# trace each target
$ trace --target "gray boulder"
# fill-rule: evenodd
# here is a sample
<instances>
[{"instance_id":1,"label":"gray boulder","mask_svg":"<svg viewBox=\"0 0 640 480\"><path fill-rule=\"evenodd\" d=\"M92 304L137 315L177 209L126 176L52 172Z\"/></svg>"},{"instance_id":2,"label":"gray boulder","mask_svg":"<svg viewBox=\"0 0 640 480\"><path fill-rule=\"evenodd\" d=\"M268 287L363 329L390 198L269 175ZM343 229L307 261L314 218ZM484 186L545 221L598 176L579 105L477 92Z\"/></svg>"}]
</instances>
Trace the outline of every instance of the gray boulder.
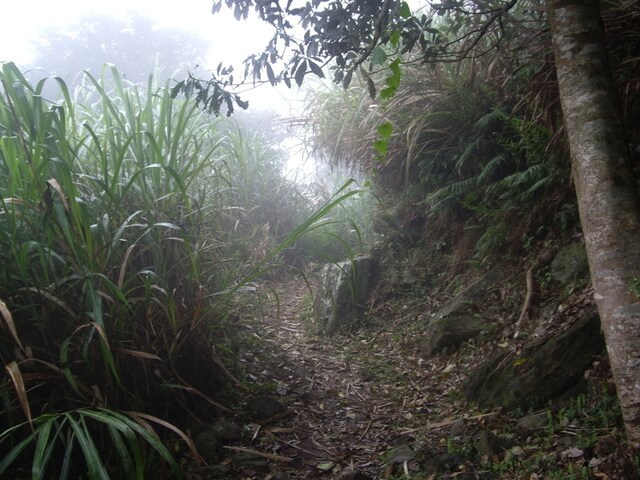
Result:
<instances>
[{"instance_id":1,"label":"gray boulder","mask_svg":"<svg viewBox=\"0 0 640 480\"><path fill-rule=\"evenodd\" d=\"M520 408L524 410L540 408L546 405L549 400L562 396L580 384L585 371L604 350L604 340L600 330L599 318L595 309L590 309L565 332L553 337L534 341L524 346L520 354L514 357L511 352L498 352L491 357L472 372L465 387L465 395L468 400L476 403L482 408L503 407L507 409Z\"/></svg>"},{"instance_id":2,"label":"gray boulder","mask_svg":"<svg viewBox=\"0 0 640 480\"><path fill-rule=\"evenodd\" d=\"M487 273L482 277L471 284L455 296L436 313L428 318L428 322L421 347L422 354L431 355L443 350L457 348L463 343L491 329L491 323L485 318L479 314L480 306L485 303L491 290L500 280L504 280L504 273L498 268ZM484 307L482 311L488 311Z\"/></svg>"},{"instance_id":3,"label":"gray boulder","mask_svg":"<svg viewBox=\"0 0 640 480\"><path fill-rule=\"evenodd\" d=\"M490 330L491 325L487 320L479 316L469 315L453 315L445 317L436 317L431 319L426 329L424 340L421 346L422 353L429 356L441 351L456 349L466 341L471 339L482 333Z\"/></svg>"},{"instance_id":4,"label":"gray boulder","mask_svg":"<svg viewBox=\"0 0 640 480\"><path fill-rule=\"evenodd\" d=\"M313 316L321 331L328 334L350 325L357 319L374 285L376 274L376 261L371 257L360 256L355 258L351 261L346 261L335 264L326 264L322 270L319 288L314 300L313 311Z\"/></svg>"}]
</instances>

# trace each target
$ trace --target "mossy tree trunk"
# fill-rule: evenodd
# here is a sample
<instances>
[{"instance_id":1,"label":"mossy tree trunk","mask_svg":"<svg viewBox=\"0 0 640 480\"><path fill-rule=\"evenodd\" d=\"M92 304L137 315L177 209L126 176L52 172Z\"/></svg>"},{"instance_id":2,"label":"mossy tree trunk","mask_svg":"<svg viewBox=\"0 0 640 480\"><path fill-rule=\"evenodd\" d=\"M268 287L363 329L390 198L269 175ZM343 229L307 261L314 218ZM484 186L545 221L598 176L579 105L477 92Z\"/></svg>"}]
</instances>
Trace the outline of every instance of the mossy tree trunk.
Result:
<instances>
[{"instance_id":1,"label":"mossy tree trunk","mask_svg":"<svg viewBox=\"0 0 640 480\"><path fill-rule=\"evenodd\" d=\"M603 38L603 30L598 0L549 0L548 9L565 127L568 135L579 208L595 294L629 442L636 451L640 451L640 302L630 289L633 280L640 278L640 199L633 175L616 92L608 61Z\"/></svg>"}]
</instances>

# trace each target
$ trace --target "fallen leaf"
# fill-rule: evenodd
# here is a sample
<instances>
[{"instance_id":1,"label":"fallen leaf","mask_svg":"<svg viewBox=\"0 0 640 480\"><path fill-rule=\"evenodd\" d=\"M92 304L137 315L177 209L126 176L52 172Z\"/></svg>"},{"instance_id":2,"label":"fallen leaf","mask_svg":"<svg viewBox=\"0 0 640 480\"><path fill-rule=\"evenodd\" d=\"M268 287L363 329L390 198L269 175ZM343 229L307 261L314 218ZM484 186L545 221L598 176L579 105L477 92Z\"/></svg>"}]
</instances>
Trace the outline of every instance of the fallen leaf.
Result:
<instances>
[{"instance_id":1,"label":"fallen leaf","mask_svg":"<svg viewBox=\"0 0 640 480\"><path fill-rule=\"evenodd\" d=\"M572 447L562 452L561 455L564 458L578 458L583 456L584 454L583 450L580 449L575 447Z\"/></svg>"},{"instance_id":2,"label":"fallen leaf","mask_svg":"<svg viewBox=\"0 0 640 480\"><path fill-rule=\"evenodd\" d=\"M334 462L322 462L316 465L317 470L318 469L322 471L330 471L334 466Z\"/></svg>"}]
</instances>

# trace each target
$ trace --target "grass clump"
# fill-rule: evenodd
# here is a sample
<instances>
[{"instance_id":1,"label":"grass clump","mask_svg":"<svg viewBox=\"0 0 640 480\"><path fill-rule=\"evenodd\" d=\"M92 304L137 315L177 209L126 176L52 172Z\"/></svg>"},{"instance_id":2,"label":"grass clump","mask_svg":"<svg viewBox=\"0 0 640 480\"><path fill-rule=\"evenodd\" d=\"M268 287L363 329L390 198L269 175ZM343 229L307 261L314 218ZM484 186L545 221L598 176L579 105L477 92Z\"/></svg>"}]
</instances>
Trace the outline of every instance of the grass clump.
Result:
<instances>
[{"instance_id":1,"label":"grass clump","mask_svg":"<svg viewBox=\"0 0 640 480\"><path fill-rule=\"evenodd\" d=\"M3 400L0 435L5 451L1 470L6 472L18 455L34 449L33 468L43 475L75 476L85 468L90 478L102 478L109 469L103 462L109 458L123 471L140 475L148 468L151 451L168 460L170 456L152 429L153 422L181 434L170 422L181 422L186 404L192 405L194 395L219 409L225 408L214 399L224 383L207 339L216 319L208 277L217 276L215 259L220 252L203 226L216 221L222 207L214 193L224 184L216 152L220 145L211 120L196 110L192 103L171 100L169 92L150 81L145 90L128 85L114 67L100 81L86 73L83 85L73 96L62 81L58 80L63 102L50 105L41 95L45 80L32 87L14 64L2 64L0 110L0 227L2 328L6 334L0 344L0 360L6 369L0 390ZM61 464L52 453L64 445L67 451ZM74 440L81 448L73 450Z\"/></svg>"}]
</instances>

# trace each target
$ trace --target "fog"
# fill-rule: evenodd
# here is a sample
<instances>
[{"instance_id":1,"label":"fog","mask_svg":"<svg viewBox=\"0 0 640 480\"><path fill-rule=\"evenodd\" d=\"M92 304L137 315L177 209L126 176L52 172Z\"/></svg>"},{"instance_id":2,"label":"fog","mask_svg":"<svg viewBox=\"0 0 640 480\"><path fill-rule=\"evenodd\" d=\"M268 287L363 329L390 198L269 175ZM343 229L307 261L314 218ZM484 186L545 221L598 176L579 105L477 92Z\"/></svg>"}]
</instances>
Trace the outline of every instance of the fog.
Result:
<instances>
[{"instance_id":1,"label":"fog","mask_svg":"<svg viewBox=\"0 0 640 480\"><path fill-rule=\"evenodd\" d=\"M3 6L3 28L0 32L0 61L13 61L24 71L30 70L30 79L56 74L72 84L80 71L88 70L95 75L100 75L104 63L114 64L132 82L145 83L151 71L158 66L163 77L184 78L188 71L193 71L205 78L219 63L236 66L236 71L242 72L241 63L250 54L261 50L272 34L272 27L256 19L245 22L237 22L231 13L224 10L215 15L211 14L209 0L184 0L178 3L146 0L95 2L64 0L53 2L27 0L20 2L11 2ZM286 116L299 108L299 92L266 86L255 89L248 87L243 89L243 97L249 100L252 109L274 110Z\"/></svg>"}]
</instances>

